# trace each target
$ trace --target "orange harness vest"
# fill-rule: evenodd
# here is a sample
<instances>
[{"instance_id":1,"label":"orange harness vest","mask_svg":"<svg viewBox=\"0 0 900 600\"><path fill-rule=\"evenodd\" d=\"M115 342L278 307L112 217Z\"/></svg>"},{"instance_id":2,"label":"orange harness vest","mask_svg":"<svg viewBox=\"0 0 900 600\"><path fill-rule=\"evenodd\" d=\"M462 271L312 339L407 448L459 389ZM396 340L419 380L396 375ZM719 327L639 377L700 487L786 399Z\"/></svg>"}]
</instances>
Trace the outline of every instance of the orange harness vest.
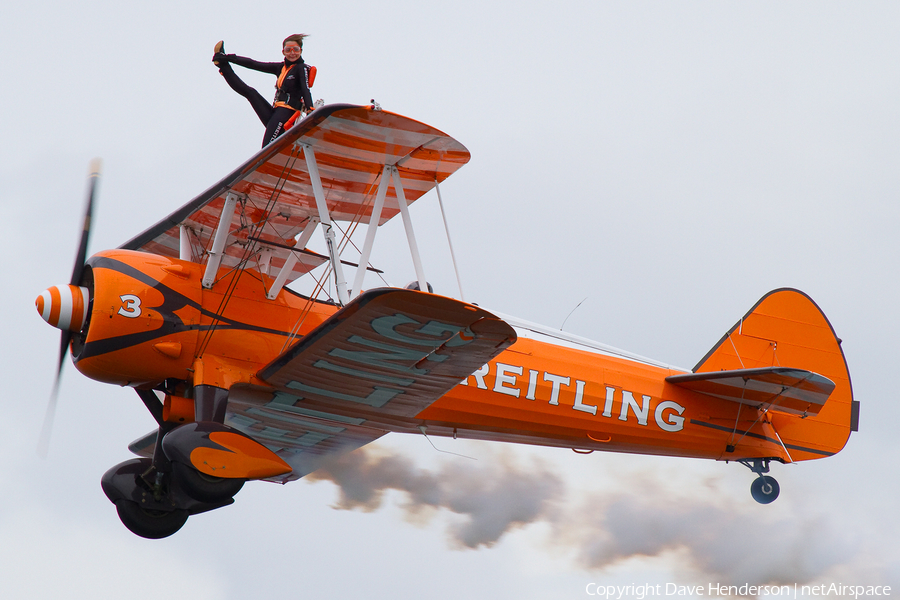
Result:
<instances>
[{"instance_id":1,"label":"orange harness vest","mask_svg":"<svg viewBox=\"0 0 900 600\"><path fill-rule=\"evenodd\" d=\"M281 107L292 108L298 111L297 107L291 105L286 102L279 99L282 93L281 89L285 78L287 75L296 65L287 66L283 66L280 74L276 82L276 98L273 107ZM307 87L312 88L315 79L316 71L316 67L310 65L308 69L304 69L307 80ZM307 109L311 109L313 107L307 107Z\"/></svg>"}]
</instances>

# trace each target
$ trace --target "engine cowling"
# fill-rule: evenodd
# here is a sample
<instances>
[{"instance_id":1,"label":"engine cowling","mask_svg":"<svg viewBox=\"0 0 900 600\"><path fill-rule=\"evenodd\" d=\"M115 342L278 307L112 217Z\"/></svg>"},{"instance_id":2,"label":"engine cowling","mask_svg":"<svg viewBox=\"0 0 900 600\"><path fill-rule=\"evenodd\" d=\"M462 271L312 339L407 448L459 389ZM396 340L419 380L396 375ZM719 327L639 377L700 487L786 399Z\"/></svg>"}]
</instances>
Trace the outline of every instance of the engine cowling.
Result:
<instances>
[{"instance_id":1,"label":"engine cowling","mask_svg":"<svg viewBox=\"0 0 900 600\"><path fill-rule=\"evenodd\" d=\"M200 278L202 273L199 265L146 253L120 250L102 251L90 258L86 270L92 282L90 309L85 330L73 339L72 353L76 368L89 378L108 383L137 386L157 383L169 378L188 379L197 342L201 295Z\"/></svg>"}]
</instances>

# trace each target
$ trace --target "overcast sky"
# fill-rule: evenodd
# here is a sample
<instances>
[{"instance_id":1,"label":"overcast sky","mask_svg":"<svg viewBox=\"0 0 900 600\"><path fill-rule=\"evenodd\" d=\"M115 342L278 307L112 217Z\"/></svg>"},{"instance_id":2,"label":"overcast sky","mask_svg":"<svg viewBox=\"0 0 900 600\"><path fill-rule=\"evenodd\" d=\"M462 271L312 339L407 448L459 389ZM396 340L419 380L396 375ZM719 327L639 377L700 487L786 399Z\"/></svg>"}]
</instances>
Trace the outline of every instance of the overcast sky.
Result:
<instances>
[{"instance_id":1,"label":"overcast sky","mask_svg":"<svg viewBox=\"0 0 900 600\"><path fill-rule=\"evenodd\" d=\"M895 2L409 2L87 2L39 2L4 8L0 26L3 84L0 88L0 194L6 214L2 354L6 386L0 455L0 588L5 598L244 598L248 596L366 598L580 598L587 584L846 583L900 586L896 423L900 416L894 379L898 357L898 204L900 5ZM557 328L584 298L565 330L689 369L766 291L796 286L814 297L842 339L861 413L860 430L837 457L773 469L782 497L762 507L748 495L753 475L740 465L437 440L437 446L478 460L439 454L420 436L388 436L351 460L328 480L247 484L231 507L195 517L173 538L148 542L127 532L99 487L104 470L130 457L126 445L155 426L133 391L91 382L66 365L49 459L41 462L34 452L55 368L58 334L35 314L33 299L48 286L67 282L75 253L89 161L99 155L104 165L90 251L116 247L203 191L257 151L263 130L247 102L229 90L210 62L213 43L224 38L227 51L263 60L278 60L283 37L308 32L303 57L319 69L313 96L330 102L379 104L448 132L469 148L473 159L441 187L467 301ZM427 276L440 294L459 295L434 194L429 193L412 207ZM415 279L399 221L381 230L372 260L395 286ZM274 78L241 71L268 98ZM435 491L431 505L416 494L424 485Z\"/></svg>"}]
</instances>

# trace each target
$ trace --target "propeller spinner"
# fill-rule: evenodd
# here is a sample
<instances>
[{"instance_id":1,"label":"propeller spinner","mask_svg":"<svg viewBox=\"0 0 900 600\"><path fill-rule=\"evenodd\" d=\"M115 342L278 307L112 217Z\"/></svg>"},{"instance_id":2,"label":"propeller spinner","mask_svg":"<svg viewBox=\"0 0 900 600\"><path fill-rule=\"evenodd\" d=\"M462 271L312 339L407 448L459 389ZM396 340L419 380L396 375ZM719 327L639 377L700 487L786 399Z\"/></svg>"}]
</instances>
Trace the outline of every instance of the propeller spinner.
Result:
<instances>
[{"instance_id":1,"label":"propeller spinner","mask_svg":"<svg viewBox=\"0 0 900 600\"><path fill-rule=\"evenodd\" d=\"M46 457L56 408L59 383L63 365L74 332L80 331L87 319L90 300L88 288L79 286L83 273L89 239L94 200L100 173L100 161L96 158L91 164L88 192L85 207L82 233L69 286L54 286L41 293L36 300L36 308L43 319L55 327L61 329L61 335L56 377L48 404L38 449L40 455Z\"/></svg>"},{"instance_id":2,"label":"propeller spinner","mask_svg":"<svg viewBox=\"0 0 900 600\"><path fill-rule=\"evenodd\" d=\"M89 302L89 292L88 288L72 285L65 286L54 286L44 291L37 298L35 303L39 314L47 323L64 331L76 332L81 330L87 319Z\"/></svg>"}]
</instances>

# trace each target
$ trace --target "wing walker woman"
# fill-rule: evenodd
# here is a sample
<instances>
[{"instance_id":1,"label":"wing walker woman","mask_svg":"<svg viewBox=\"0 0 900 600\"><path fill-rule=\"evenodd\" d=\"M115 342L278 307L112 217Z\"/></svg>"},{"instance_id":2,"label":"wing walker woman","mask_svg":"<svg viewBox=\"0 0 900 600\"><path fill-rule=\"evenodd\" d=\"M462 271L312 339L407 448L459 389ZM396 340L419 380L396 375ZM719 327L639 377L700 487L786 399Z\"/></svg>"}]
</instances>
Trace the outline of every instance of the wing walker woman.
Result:
<instances>
[{"instance_id":1,"label":"wing walker woman","mask_svg":"<svg viewBox=\"0 0 900 600\"><path fill-rule=\"evenodd\" d=\"M315 67L306 64L301 56L303 41L307 34L294 34L284 39L282 50L284 57L283 62L261 62L248 58L231 54L225 54L223 41L217 42L214 48L213 62L230 87L248 100L266 129L262 145L263 147L284 133L286 124L299 113L310 113L314 108L309 89L312 85L315 77ZM274 101L271 105L259 92L242 81L233 71L232 64L278 76Z\"/></svg>"}]
</instances>

